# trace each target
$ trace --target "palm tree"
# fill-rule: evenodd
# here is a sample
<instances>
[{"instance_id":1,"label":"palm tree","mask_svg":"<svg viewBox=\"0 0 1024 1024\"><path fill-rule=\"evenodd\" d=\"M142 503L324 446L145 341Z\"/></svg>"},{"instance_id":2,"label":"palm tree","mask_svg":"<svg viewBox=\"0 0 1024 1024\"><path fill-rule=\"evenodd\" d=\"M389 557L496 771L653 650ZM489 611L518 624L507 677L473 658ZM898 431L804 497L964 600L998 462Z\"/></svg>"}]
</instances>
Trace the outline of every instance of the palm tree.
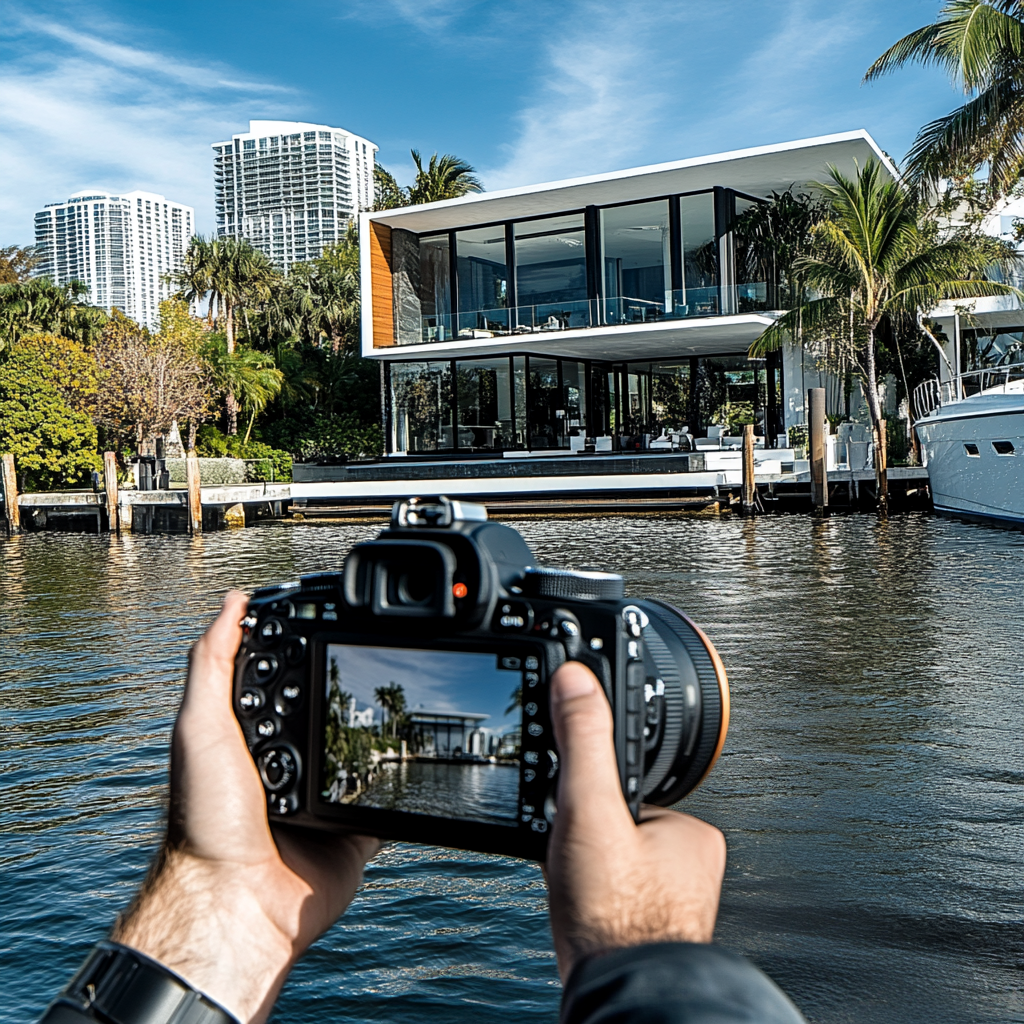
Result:
<instances>
[{"instance_id":1,"label":"palm tree","mask_svg":"<svg viewBox=\"0 0 1024 1024\"><path fill-rule=\"evenodd\" d=\"M246 347L239 347L232 353L228 352L226 342L222 335L211 335L203 346L203 355L210 368L214 385L219 392L233 397L236 401L227 403L228 433L234 435L238 433L237 414L239 407L250 414L248 428L243 443L248 442L255 418L281 392L284 382L284 374L275 367L273 355Z\"/></svg>"},{"instance_id":2,"label":"palm tree","mask_svg":"<svg viewBox=\"0 0 1024 1024\"><path fill-rule=\"evenodd\" d=\"M387 686L377 687L374 692L375 699L386 715L391 728L392 738L396 738L398 725L406 706L406 701L403 687L393 682Z\"/></svg>"},{"instance_id":3,"label":"palm tree","mask_svg":"<svg viewBox=\"0 0 1024 1024\"><path fill-rule=\"evenodd\" d=\"M417 170L415 181L408 194L409 204L421 204L457 198L482 190L481 184L475 176L473 167L461 159L451 154L440 156L435 152L430 158L425 169L418 149L411 149L411 155Z\"/></svg>"},{"instance_id":4,"label":"palm tree","mask_svg":"<svg viewBox=\"0 0 1024 1024\"><path fill-rule=\"evenodd\" d=\"M311 343L316 344L325 336L329 339L331 352L336 355L352 346L356 339L359 321L359 266L358 231L354 224L350 224L341 242L325 248L321 256L310 262L294 266L290 280L295 325Z\"/></svg>"},{"instance_id":5,"label":"palm tree","mask_svg":"<svg viewBox=\"0 0 1024 1024\"><path fill-rule=\"evenodd\" d=\"M13 346L25 335L50 332L89 345L99 337L108 318L106 312L83 301L89 290L84 283L74 280L64 285L57 285L47 278L36 278L17 283L0 284L0 350Z\"/></svg>"},{"instance_id":6,"label":"palm tree","mask_svg":"<svg viewBox=\"0 0 1024 1024\"><path fill-rule=\"evenodd\" d=\"M830 165L830 181L812 184L827 203L830 215L812 228L815 244L811 253L795 261L794 268L814 297L805 299L769 327L751 347L750 354L756 357L779 348L800 322L805 330L829 333L848 344L850 357L861 377L873 427L878 494L882 511L886 510L887 492L884 418L878 391L876 342L880 329L902 316L920 318L943 300L1023 293L1011 286L985 278L994 267L1006 274L1019 260L1011 245L964 227L941 231L936 221L923 218L923 205L914 191L901 183L887 179L879 162L871 161L852 180ZM849 335L838 326L850 323Z\"/></svg>"},{"instance_id":7,"label":"palm tree","mask_svg":"<svg viewBox=\"0 0 1024 1024\"><path fill-rule=\"evenodd\" d=\"M1021 176L1024 164L1024 4L1021 0L947 0L935 23L916 30L896 42L870 66L864 80L872 81L912 61L943 68L970 99L955 110L921 128L907 157L911 178L934 182L940 177L970 177L982 164L988 164L990 185L997 194L1005 193Z\"/></svg>"},{"instance_id":8,"label":"palm tree","mask_svg":"<svg viewBox=\"0 0 1024 1024\"><path fill-rule=\"evenodd\" d=\"M374 207L375 211L398 208L409 205L409 198L408 191L398 184L394 176L382 166L378 164L374 166L374 186L375 198Z\"/></svg>"},{"instance_id":9,"label":"palm tree","mask_svg":"<svg viewBox=\"0 0 1024 1024\"><path fill-rule=\"evenodd\" d=\"M213 256L215 240L197 234L191 238L183 257L182 268L173 278L173 282L176 286L182 299L190 304L199 304L213 291ZM212 326L214 321L215 305L212 294L207 310L207 321Z\"/></svg>"}]
</instances>

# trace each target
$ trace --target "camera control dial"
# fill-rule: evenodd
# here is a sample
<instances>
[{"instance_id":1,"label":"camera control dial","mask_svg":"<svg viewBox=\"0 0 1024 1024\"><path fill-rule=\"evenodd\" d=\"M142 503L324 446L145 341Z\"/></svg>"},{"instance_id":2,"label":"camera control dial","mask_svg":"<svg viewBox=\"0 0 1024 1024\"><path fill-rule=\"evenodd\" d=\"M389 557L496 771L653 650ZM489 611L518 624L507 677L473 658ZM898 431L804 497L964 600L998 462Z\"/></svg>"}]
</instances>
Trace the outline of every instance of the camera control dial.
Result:
<instances>
[{"instance_id":1,"label":"camera control dial","mask_svg":"<svg viewBox=\"0 0 1024 1024\"><path fill-rule=\"evenodd\" d=\"M283 748L272 748L259 755L257 766L264 785L267 791L271 793L280 793L290 788L297 777L298 769L296 757L291 751Z\"/></svg>"},{"instance_id":2,"label":"camera control dial","mask_svg":"<svg viewBox=\"0 0 1024 1024\"><path fill-rule=\"evenodd\" d=\"M572 600L620 600L624 595L625 589L624 578L617 574L593 571L582 572L529 566L524 573L522 588L524 593L533 596Z\"/></svg>"}]
</instances>

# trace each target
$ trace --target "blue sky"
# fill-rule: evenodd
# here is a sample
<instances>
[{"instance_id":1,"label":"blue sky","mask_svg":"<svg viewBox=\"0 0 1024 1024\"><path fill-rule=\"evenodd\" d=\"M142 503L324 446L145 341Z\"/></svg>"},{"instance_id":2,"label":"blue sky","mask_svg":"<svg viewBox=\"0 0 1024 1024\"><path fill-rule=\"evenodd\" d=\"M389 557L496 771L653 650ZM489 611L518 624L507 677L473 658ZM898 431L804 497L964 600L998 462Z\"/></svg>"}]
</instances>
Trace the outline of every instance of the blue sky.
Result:
<instances>
[{"instance_id":1,"label":"blue sky","mask_svg":"<svg viewBox=\"0 0 1024 1024\"><path fill-rule=\"evenodd\" d=\"M500 730L518 722L518 714L505 715L513 691L520 683L520 673L498 670L496 656L466 652L454 657L447 652L420 650L408 651L384 648L329 645L327 659L337 658L342 689L356 697L358 709L375 704L374 691L378 687L396 683L403 686L408 710L455 711L490 715L489 719L480 723L483 727ZM379 722L381 713L377 707L374 719ZM329 694L330 682L328 675L327 688Z\"/></svg>"},{"instance_id":2,"label":"blue sky","mask_svg":"<svg viewBox=\"0 0 1024 1024\"><path fill-rule=\"evenodd\" d=\"M380 161L406 182L410 176L409 147L457 154L476 166L487 188L506 187L865 127L893 157L902 158L919 126L955 106L958 97L938 71L912 68L867 87L859 83L867 65L901 34L934 20L940 0L402 0L100 0L96 2L3 0L0 16L0 245L32 242L32 213L83 188L148 189L195 206L199 231L213 228L211 144L246 128L250 117L307 120L347 128L378 143Z\"/></svg>"}]
</instances>

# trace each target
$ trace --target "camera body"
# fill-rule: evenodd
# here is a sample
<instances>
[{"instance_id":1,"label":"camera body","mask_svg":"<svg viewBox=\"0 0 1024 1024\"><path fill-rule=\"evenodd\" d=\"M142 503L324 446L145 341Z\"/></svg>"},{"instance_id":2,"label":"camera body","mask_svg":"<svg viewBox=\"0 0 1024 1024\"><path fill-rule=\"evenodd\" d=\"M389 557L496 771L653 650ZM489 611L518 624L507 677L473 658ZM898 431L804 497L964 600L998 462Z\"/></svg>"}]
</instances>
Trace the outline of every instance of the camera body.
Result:
<instances>
[{"instance_id":1,"label":"camera body","mask_svg":"<svg viewBox=\"0 0 1024 1024\"><path fill-rule=\"evenodd\" d=\"M657 601L626 600L621 575L538 568L527 544L514 529L488 521L483 507L436 497L396 503L391 524L376 539L353 547L340 573L324 573L252 593L236 663L233 699L236 714L265 787L271 821L543 860L555 812L559 762L548 699L550 675L566 660L580 661L594 671L613 710L615 754L623 796L636 820L642 800L667 806L692 790L709 770L722 746L728 719L728 688L722 663L702 633L682 613Z\"/></svg>"}]
</instances>

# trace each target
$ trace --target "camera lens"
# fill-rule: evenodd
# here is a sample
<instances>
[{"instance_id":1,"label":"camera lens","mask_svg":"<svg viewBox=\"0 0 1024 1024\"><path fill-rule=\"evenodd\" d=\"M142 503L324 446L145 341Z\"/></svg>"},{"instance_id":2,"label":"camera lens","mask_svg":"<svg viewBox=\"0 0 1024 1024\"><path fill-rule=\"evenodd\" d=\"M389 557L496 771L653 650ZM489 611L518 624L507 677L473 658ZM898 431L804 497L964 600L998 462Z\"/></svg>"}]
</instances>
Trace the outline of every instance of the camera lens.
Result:
<instances>
[{"instance_id":1,"label":"camera lens","mask_svg":"<svg viewBox=\"0 0 1024 1024\"><path fill-rule=\"evenodd\" d=\"M724 743L729 717L728 681L719 655L704 633L686 616L673 607L660 601L644 600L635 603L649 618L643 630L647 659L648 682L644 689L646 712L644 724L644 801L668 807L696 788L713 766Z\"/></svg>"}]
</instances>

